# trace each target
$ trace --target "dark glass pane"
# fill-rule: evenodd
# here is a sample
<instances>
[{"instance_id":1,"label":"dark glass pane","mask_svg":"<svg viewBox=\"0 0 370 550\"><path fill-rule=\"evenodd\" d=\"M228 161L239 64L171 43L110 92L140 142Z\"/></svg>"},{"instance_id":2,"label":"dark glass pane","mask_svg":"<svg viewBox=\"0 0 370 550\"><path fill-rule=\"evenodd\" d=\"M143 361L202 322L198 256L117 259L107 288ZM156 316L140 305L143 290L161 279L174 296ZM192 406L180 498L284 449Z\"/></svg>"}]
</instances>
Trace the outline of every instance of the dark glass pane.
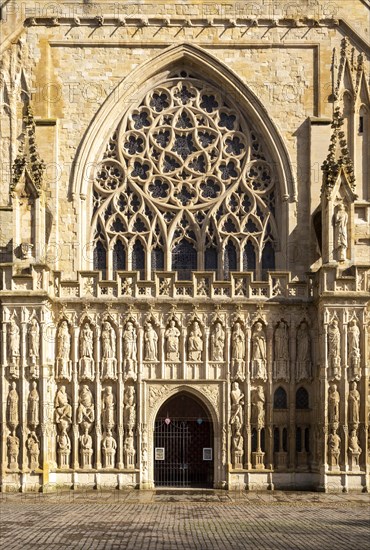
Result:
<instances>
[{"instance_id":1,"label":"dark glass pane","mask_svg":"<svg viewBox=\"0 0 370 550\"><path fill-rule=\"evenodd\" d=\"M106 250L102 242L98 241L96 244L94 251L93 264L94 270L97 270L102 271L102 275L105 280L106 276L106 269L107 265Z\"/></svg>"},{"instance_id":2,"label":"dark glass pane","mask_svg":"<svg viewBox=\"0 0 370 550\"><path fill-rule=\"evenodd\" d=\"M261 430L261 448L262 452L265 452L265 430L263 427Z\"/></svg>"},{"instance_id":3,"label":"dark glass pane","mask_svg":"<svg viewBox=\"0 0 370 550\"><path fill-rule=\"evenodd\" d=\"M309 439L310 441L309 432L309 428L306 428L305 431L305 451L308 452L310 451L310 446Z\"/></svg>"},{"instance_id":4,"label":"dark glass pane","mask_svg":"<svg viewBox=\"0 0 370 550\"><path fill-rule=\"evenodd\" d=\"M274 430L274 452L278 452L279 450L279 428L275 427Z\"/></svg>"},{"instance_id":5,"label":"dark glass pane","mask_svg":"<svg viewBox=\"0 0 370 550\"><path fill-rule=\"evenodd\" d=\"M132 270L135 271L140 271L141 275L145 274L144 273L145 267L145 255L144 248L142 244L138 239L133 246L132 255Z\"/></svg>"},{"instance_id":6,"label":"dark glass pane","mask_svg":"<svg viewBox=\"0 0 370 550\"><path fill-rule=\"evenodd\" d=\"M256 256L255 251L253 245L249 240L243 251L243 270L246 271L254 271L256 268Z\"/></svg>"},{"instance_id":7,"label":"dark glass pane","mask_svg":"<svg viewBox=\"0 0 370 550\"><path fill-rule=\"evenodd\" d=\"M283 451L287 452L287 430L285 427L283 430L283 435L282 433L283 439L282 443Z\"/></svg>"},{"instance_id":8,"label":"dark glass pane","mask_svg":"<svg viewBox=\"0 0 370 550\"><path fill-rule=\"evenodd\" d=\"M256 452L257 450L257 431L254 427L252 430L251 442L252 444L252 452Z\"/></svg>"},{"instance_id":9,"label":"dark glass pane","mask_svg":"<svg viewBox=\"0 0 370 550\"><path fill-rule=\"evenodd\" d=\"M299 426L296 430L296 452L301 452L302 450L302 432L300 427Z\"/></svg>"},{"instance_id":10,"label":"dark glass pane","mask_svg":"<svg viewBox=\"0 0 370 550\"><path fill-rule=\"evenodd\" d=\"M172 252L172 270L177 271L178 273L178 278L182 280L190 280L192 271L196 271L197 267L197 253L195 249L191 243L186 240L182 240L175 246Z\"/></svg>"},{"instance_id":11,"label":"dark glass pane","mask_svg":"<svg viewBox=\"0 0 370 550\"><path fill-rule=\"evenodd\" d=\"M301 387L297 390L296 395L296 408L299 409L308 409L309 407L309 397L308 393L306 389L302 387Z\"/></svg>"},{"instance_id":12,"label":"dark glass pane","mask_svg":"<svg viewBox=\"0 0 370 550\"><path fill-rule=\"evenodd\" d=\"M156 248L152 250L151 257L151 267L152 271L156 271L163 270L164 268L164 253L162 249L160 248Z\"/></svg>"},{"instance_id":13,"label":"dark glass pane","mask_svg":"<svg viewBox=\"0 0 370 550\"><path fill-rule=\"evenodd\" d=\"M287 409L287 396L286 392L283 388L279 387L275 392L274 397L274 409Z\"/></svg>"},{"instance_id":14,"label":"dark glass pane","mask_svg":"<svg viewBox=\"0 0 370 550\"><path fill-rule=\"evenodd\" d=\"M215 247L211 247L206 249L205 254L205 270L208 271L217 271L217 265L218 259L217 250Z\"/></svg>"},{"instance_id":15,"label":"dark glass pane","mask_svg":"<svg viewBox=\"0 0 370 550\"><path fill-rule=\"evenodd\" d=\"M274 270L275 268L275 254L271 241L267 241L267 242L264 247L262 254L262 265L263 277L265 278L267 275L266 271L270 270Z\"/></svg>"},{"instance_id":16,"label":"dark glass pane","mask_svg":"<svg viewBox=\"0 0 370 550\"><path fill-rule=\"evenodd\" d=\"M234 245L230 240L226 246L224 256L224 278L229 280L230 276L230 272L232 271L236 271L237 269L237 254L236 249Z\"/></svg>"},{"instance_id":17,"label":"dark glass pane","mask_svg":"<svg viewBox=\"0 0 370 550\"><path fill-rule=\"evenodd\" d=\"M125 270L126 268L126 253L125 248L122 242L123 241L118 240L114 246L113 251L113 269L114 271L119 270Z\"/></svg>"}]
</instances>

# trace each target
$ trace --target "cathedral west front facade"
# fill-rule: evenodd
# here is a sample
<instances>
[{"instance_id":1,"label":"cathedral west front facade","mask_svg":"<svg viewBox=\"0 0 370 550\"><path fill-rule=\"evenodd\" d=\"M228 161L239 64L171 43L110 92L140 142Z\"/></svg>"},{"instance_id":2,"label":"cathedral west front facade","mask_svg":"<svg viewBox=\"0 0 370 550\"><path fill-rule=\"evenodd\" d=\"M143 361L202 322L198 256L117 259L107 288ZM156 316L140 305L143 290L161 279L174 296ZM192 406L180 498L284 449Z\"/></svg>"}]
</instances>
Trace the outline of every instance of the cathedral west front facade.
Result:
<instances>
[{"instance_id":1,"label":"cathedral west front facade","mask_svg":"<svg viewBox=\"0 0 370 550\"><path fill-rule=\"evenodd\" d=\"M1 406L0 476L1 490L54 490L59 487L119 488L196 487L263 489L369 490L370 480L369 381L370 339L370 235L368 19L368 2L256 2L138 4L104 2L7 3L2 12L3 33L1 74L0 289L0 384Z\"/></svg>"}]
</instances>

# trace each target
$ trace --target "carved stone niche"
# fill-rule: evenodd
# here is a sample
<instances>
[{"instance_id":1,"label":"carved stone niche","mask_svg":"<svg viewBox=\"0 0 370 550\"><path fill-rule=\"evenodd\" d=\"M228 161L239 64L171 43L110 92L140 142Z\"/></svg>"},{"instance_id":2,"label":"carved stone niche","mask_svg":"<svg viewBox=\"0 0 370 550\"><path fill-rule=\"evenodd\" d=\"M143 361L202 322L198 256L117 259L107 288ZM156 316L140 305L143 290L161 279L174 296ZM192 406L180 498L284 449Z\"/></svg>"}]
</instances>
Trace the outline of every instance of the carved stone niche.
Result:
<instances>
[{"instance_id":1,"label":"carved stone niche","mask_svg":"<svg viewBox=\"0 0 370 550\"><path fill-rule=\"evenodd\" d=\"M94 352L94 332L89 321L85 321L81 327L80 332L80 343L79 376L79 380L94 380L95 369Z\"/></svg>"},{"instance_id":2,"label":"carved stone niche","mask_svg":"<svg viewBox=\"0 0 370 550\"><path fill-rule=\"evenodd\" d=\"M8 332L7 336L8 342L8 351L9 373L14 380L19 378L20 351L20 330L18 325L14 317L10 321L8 325Z\"/></svg>"},{"instance_id":3,"label":"carved stone niche","mask_svg":"<svg viewBox=\"0 0 370 550\"><path fill-rule=\"evenodd\" d=\"M332 429L332 430L328 437L328 462L330 471L335 471L340 470L339 460L340 456L340 446L341 440L338 434L336 429Z\"/></svg>"},{"instance_id":4,"label":"carved stone niche","mask_svg":"<svg viewBox=\"0 0 370 550\"><path fill-rule=\"evenodd\" d=\"M251 379L259 379L265 381L267 380L267 361L266 340L264 323L259 319L253 326L252 330L251 343Z\"/></svg>"},{"instance_id":5,"label":"carved stone niche","mask_svg":"<svg viewBox=\"0 0 370 550\"><path fill-rule=\"evenodd\" d=\"M335 316L330 323L328 327L328 378L330 381L335 380L339 381L341 378L341 333L339 327L339 321Z\"/></svg>"},{"instance_id":6,"label":"carved stone niche","mask_svg":"<svg viewBox=\"0 0 370 550\"><path fill-rule=\"evenodd\" d=\"M240 380L242 383L245 379L245 356L246 352L245 337L245 329L243 324L239 319L234 324L231 335L231 346L232 368L232 380Z\"/></svg>"},{"instance_id":7,"label":"carved stone niche","mask_svg":"<svg viewBox=\"0 0 370 550\"><path fill-rule=\"evenodd\" d=\"M57 343L56 366L56 380L66 380L70 381L72 377L72 362L70 358L71 350L71 340L70 327L68 321L64 319L60 323L57 330Z\"/></svg>"},{"instance_id":8,"label":"carved stone niche","mask_svg":"<svg viewBox=\"0 0 370 550\"><path fill-rule=\"evenodd\" d=\"M353 318L348 324L348 358L349 370L348 377L350 381L359 381L361 377L361 352L360 343L361 335L357 320Z\"/></svg>"},{"instance_id":9,"label":"carved stone niche","mask_svg":"<svg viewBox=\"0 0 370 550\"><path fill-rule=\"evenodd\" d=\"M111 321L107 319L105 319L102 324L101 335L101 380L115 380L117 377L117 368L116 347L117 335Z\"/></svg>"},{"instance_id":10,"label":"carved stone niche","mask_svg":"<svg viewBox=\"0 0 370 550\"><path fill-rule=\"evenodd\" d=\"M40 328L37 319L34 317L30 320L27 337L28 343L28 359L30 370L30 376L34 378L39 378L39 365L40 343Z\"/></svg>"},{"instance_id":11,"label":"carved stone niche","mask_svg":"<svg viewBox=\"0 0 370 550\"><path fill-rule=\"evenodd\" d=\"M203 332L199 320L194 320L191 324L188 330L187 345L187 356L188 362L201 362L203 353L204 343Z\"/></svg>"},{"instance_id":12,"label":"carved stone niche","mask_svg":"<svg viewBox=\"0 0 370 550\"><path fill-rule=\"evenodd\" d=\"M352 429L349 436L348 445L348 451L349 467L351 471L356 472L360 471L360 457L362 450L359 444L358 437L356 429Z\"/></svg>"},{"instance_id":13,"label":"carved stone niche","mask_svg":"<svg viewBox=\"0 0 370 550\"><path fill-rule=\"evenodd\" d=\"M137 377L137 330L133 319L129 318L126 322L123 333L123 353L124 375L124 380L131 380L136 381Z\"/></svg>"}]
</instances>

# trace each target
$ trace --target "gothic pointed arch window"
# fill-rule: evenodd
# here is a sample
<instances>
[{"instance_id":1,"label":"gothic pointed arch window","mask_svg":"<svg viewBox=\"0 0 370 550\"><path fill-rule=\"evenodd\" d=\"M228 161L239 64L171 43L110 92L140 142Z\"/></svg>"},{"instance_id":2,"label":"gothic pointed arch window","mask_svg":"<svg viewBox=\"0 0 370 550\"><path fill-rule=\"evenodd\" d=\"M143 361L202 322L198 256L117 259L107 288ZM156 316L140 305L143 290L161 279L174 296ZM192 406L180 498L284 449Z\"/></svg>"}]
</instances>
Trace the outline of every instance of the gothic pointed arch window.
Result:
<instances>
[{"instance_id":1,"label":"gothic pointed arch window","mask_svg":"<svg viewBox=\"0 0 370 550\"><path fill-rule=\"evenodd\" d=\"M280 200L272 158L258 133L232 98L222 95L219 88L205 80L182 71L172 73L144 94L141 99L124 114L114 130L97 165L93 190L92 239L102 255L102 245L106 252L105 269L110 277L115 270L125 268L145 272L148 277L156 270L175 270L180 278L191 279L191 272L197 270L215 271L218 278L229 278L232 271L255 270L258 276L263 270L275 268L275 250L278 239L278 225L275 219L276 200ZM103 263L94 262L94 268L99 269Z\"/></svg>"}]
</instances>

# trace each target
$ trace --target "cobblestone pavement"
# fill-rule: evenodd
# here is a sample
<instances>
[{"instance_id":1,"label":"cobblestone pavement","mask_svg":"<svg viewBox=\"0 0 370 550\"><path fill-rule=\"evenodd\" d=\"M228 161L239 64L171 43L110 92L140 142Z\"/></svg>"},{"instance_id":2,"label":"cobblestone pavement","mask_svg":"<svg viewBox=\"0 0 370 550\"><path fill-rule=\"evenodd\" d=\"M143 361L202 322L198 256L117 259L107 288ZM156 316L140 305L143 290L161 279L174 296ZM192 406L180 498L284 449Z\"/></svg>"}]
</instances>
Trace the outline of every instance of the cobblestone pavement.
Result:
<instances>
[{"instance_id":1,"label":"cobblestone pavement","mask_svg":"<svg viewBox=\"0 0 370 550\"><path fill-rule=\"evenodd\" d=\"M198 491L182 493L175 491L125 491L109 492L93 491L87 492L67 491L54 494L0 494L0 547L8 549L106 549L173 550L194 549L231 550L235 549L278 550L364 550L369 548L370 532L370 520L369 495L302 493L251 493L216 491Z\"/></svg>"}]
</instances>

